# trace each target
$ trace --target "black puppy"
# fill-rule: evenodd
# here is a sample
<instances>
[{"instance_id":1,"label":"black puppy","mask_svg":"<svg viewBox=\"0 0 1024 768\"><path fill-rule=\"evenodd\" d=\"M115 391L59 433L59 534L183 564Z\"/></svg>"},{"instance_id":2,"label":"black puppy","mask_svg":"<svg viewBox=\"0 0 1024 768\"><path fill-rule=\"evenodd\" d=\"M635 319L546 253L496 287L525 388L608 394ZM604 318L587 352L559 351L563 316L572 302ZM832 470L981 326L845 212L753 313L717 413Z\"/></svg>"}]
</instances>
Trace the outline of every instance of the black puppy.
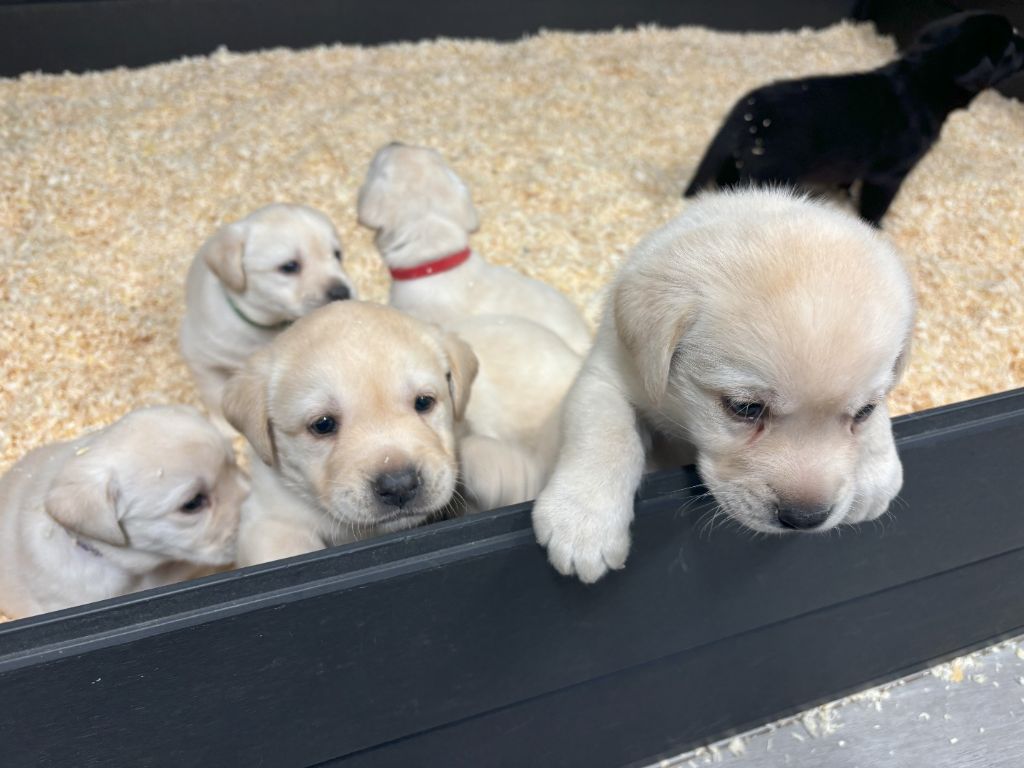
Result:
<instances>
[{"instance_id":1,"label":"black puppy","mask_svg":"<svg viewBox=\"0 0 1024 768\"><path fill-rule=\"evenodd\" d=\"M857 180L861 182L858 210L863 218L877 226L890 205L904 178L937 139L947 114L967 105L978 93L1024 68L1024 38L1015 33L1009 21L996 13L959 13L927 25L901 58L881 68L863 73L776 82L752 91L736 103L708 149L684 195L690 197L714 181L719 188L741 183L766 183L832 185L848 188Z\"/></svg>"}]
</instances>

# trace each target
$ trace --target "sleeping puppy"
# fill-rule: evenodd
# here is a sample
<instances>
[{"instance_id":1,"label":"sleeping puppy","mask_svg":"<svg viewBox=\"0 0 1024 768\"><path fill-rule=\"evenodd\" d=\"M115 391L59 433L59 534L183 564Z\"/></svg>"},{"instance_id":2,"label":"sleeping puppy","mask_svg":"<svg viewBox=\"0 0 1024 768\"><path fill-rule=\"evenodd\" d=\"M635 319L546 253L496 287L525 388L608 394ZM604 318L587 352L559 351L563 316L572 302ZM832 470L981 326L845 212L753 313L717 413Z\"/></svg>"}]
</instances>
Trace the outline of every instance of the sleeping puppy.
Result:
<instances>
[{"instance_id":1,"label":"sleeping puppy","mask_svg":"<svg viewBox=\"0 0 1024 768\"><path fill-rule=\"evenodd\" d=\"M473 508L531 499L546 476L537 464L536 455L553 456L558 436L547 431L557 424L557 399L570 385L575 365L557 381L562 392L548 393L540 378L554 379L550 372L513 356L523 351L500 343L501 338L522 338L522 334L508 333L497 318L488 318L474 329L481 359L456 335L381 305L349 301L320 309L301 319L250 360L225 388L224 411L229 422L245 435L256 455L252 462L253 494L243 507L238 564L250 565L407 528L461 512L459 453L471 455L461 479ZM535 325L538 334L549 334L574 361L576 356L549 332ZM509 376L508 367L518 366L522 373Z\"/></svg>"},{"instance_id":2,"label":"sleeping puppy","mask_svg":"<svg viewBox=\"0 0 1024 768\"><path fill-rule=\"evenodd\" d=\"M434 149L391 143L375 154L358 197L358 216L360 223L376 231L376 245L391 274L390 305L421 319L445 325L469 315L509 315L527 318L557 333L578 355L584 355L591 344L591 332L576 307L555 288L505 267L489 264L468 246L469 234L478 229L478 216L466 186Z\"/></svg>"},{"instance_id":3,"label":"sleeping puppy","mask_svg":"<svg viewBox=\"0 0 1024 768\"><path fill-rule=\"evenodd\" d=\"M133 411L111 425L68 442L50 444L29 453L0 478L0 613L16 618L100 600L201 575L234 560L240 504L249 489L226 440L198 411L186 406L160 406Z\"/></svg>"},{"instance_id":4,"label":"sleeping puppy","mask_svg":"<svg viewBox=\"0 0 1024 768\"><path fill-rule=\"evenodd\" d=\"M220 409L223 387L229 376L240 368L245 359L299 317L331 301L353 298L356 292L341 265L342 253L338 234L327 216L303 205L275 204L260 209L239 221L223 226L203 244L193 261L186 282L186 311L180 334L181 352L193 375L203 401L214 422L230 435Z\"/></svg>"},{"instance_id":5,"label":"sleeping puppy","mask_svg":"<svg viewBox=\"0 0 1024 768\"><path fill-rule=\"evenodd\" d=\"M858 209L864 219L878 226L904 179L937 139L948 113L967 106L977 94L1018 72L1024 67L1024 42L1005 17L991 13L961 13L927 25L901 58L873 71L858 74L815 77L774 83L749 92L736 103L709 147L684 195L692 196L714 182L719 188L749 182L764 182L846 187L860 181Z\"/></svg>"},{"instance_id":6,"label":"sleeping puppy","mask_svg":"<svg viewBox=\"0 0 1024 768\"><path fill-rule=\"evenodd\" d=\"M593 348L566 399L561 452L552 478L535 502L533 518L536 535L557 570L591 582L624 565L629 549L633 501L652 443L677 449L677 464L689 453L721 510L745 527L761 532L826 531L838 525L874 519L884 512L902 484L902 469L894 445L885 399L906 366L914 314L913 290L900 258L875 230L848 214L784 191L753 190L702 196L684 214L640 242L618 274Z\"/></svg>"}]
</instances>

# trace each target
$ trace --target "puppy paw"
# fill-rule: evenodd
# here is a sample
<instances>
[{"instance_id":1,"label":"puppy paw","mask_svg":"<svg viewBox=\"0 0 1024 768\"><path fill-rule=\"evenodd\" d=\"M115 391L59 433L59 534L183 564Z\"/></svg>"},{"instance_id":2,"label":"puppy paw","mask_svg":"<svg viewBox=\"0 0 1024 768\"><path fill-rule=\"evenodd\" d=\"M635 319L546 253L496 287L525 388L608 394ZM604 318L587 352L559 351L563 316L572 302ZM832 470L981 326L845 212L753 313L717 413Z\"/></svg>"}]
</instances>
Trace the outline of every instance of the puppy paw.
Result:
<instances>
[{"instance_id":1,"label":"puppy paw","mask_svg":"<svg viewBox=\"0 0 1024 768\"><path fill-rule=\"evenodd\" d=\"M624 510L611 505L598 505L556 492L544 492L534 505L532 516L535 533L539 544L547 549L549 561L563 575L576 576L585 583L594 583L609 571L623 568L630 548L629 516L624 515Z\"/></svg>"},{"instance_id":2,"label":"puppy paw","mask_svg":"<svg viewBox=\"0 0 1024 768\"><path fill-rule=\"evenodd\" d=\"M480 511L522 502L535 498L543 481L541 469L536 459L516 444L478 435L469 435L463 439L460 448L461 470L467 498L475 510Z\"/></svg>"}]
</instances>

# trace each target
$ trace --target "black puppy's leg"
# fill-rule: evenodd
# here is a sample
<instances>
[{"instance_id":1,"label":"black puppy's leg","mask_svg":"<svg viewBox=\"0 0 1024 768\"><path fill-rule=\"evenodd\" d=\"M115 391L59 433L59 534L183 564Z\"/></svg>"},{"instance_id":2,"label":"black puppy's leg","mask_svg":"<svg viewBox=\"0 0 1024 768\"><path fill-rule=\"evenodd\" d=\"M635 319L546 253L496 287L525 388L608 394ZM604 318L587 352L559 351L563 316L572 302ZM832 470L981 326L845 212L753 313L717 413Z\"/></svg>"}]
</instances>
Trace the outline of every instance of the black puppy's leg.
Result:
<instances>
[{"instance_id":1,"label":"black puppy's leg","mask_svg":"<svg viewBox=\"0 0 1024 768\"><path fill-rule=\"evenodd\" d=\"M886 179L882 181L865 179L862 183L858 208L861 217L876 227L880 227L881 220L887 211L896 195L904 177L893 179Z\"/></svg>"},{"instance_id":2,"label":"black puppy's leg","mask_svg":"<svg viewBox=\"0 0 1024 768\"><path fill-rule=\"evenodd\" d=\"M683 197L692 197L713 182L720 186L724 186L723 182L729 183L729 176L736 173L735 159L737 130L734 125L737 119L735 115L730 113L707 149L690 183L683 193Z\"/></svg>"}]
</instances>

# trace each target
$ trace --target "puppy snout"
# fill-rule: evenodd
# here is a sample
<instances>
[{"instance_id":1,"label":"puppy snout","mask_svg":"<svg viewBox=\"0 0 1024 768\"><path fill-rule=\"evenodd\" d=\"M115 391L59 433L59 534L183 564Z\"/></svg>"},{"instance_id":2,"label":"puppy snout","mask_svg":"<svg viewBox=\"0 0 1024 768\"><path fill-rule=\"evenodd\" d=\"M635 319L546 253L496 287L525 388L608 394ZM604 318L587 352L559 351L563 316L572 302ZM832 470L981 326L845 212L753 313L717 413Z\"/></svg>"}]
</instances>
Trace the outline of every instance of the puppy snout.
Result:
<instances>
[{"instance_id":1,"label":"puppy snout","mask_svg":"<svg viewBox=\"0 0 1024 768\"><path fill-rule=\"evenodd\" d=\"M347 285L341 282L335 282L329 286L326 292L326 296L329 301L347 300L351 298L351 292Z\"/></svg>"},{"instance_id":2,"label":"puppy snout","mask_svg":"<svg viewBox=\"0 0 1024 768\"><path fill-rule=\"evenodd\" d=\"M417 496L420 486L420 477L415 468L410 467L392 472L385 472L378 475L374 481L374 491L378 498L387 505L399 508L403 507Z\"/></svg>"},{"instance_id":3,"label":"puppy snout","mask_svg":"<svg viewBox=\"0 0 1024 768\"><path fill-rule=\"evenodd\" d=\"M812 530L825 522L832 510L830 506L817 504L788 504L777 507L776 513L778 521L783 528L794 530Z\"/></svg>"}]
</instances>

